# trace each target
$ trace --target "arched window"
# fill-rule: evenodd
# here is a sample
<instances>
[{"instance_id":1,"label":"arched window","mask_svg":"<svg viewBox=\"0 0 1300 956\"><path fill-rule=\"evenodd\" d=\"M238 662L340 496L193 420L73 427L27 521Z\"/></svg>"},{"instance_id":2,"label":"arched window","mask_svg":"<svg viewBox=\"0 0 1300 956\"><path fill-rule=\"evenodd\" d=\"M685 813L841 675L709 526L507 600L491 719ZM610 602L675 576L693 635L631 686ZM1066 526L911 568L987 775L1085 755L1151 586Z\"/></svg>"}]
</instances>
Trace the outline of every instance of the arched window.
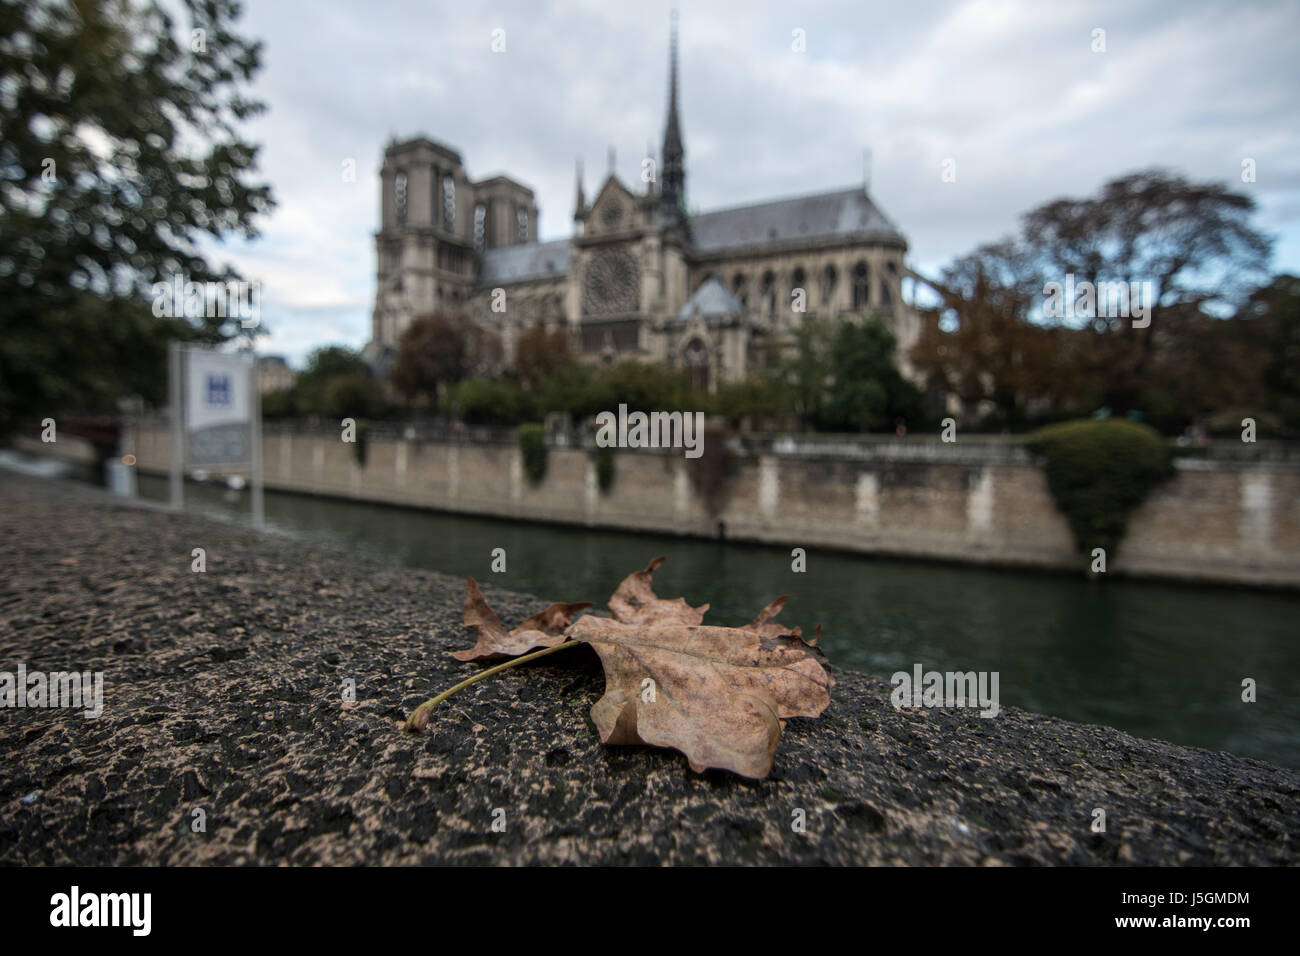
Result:
<instances>
[{"instance_id":1,"label":"arched window","mask_svg":"<svg viewBox=\"0 0 1300 956\"><path fill-rule=\"evenodd\" d=\"M683 353L683 363L687 368L693 387L700 391L707 391L709 387L709 359L706 346L698 339L693 339Z\"/></svg>"},{"instance_id":2,"label":"arched window","mask_svg":"<svg viewBox=\"0 0 1300 956\"><path fill-rule=\"evenodd\" d=\"M449 232L454 230L455 222L455 185L453 176L449 174L443 177L442 184L442 199L443 203L442 214L444 229Z\"/></svg>"},{"instance_id":3,"label":"arched window","mask_svg":"<svg viewBox=\"0 0 1300 956\"><path fill-rule=\"evenodd\" d=\"M517 212L517 232L518 242L525 243L529 240L529 216L527 208L520 208Z\"/></svg>"},{"instance_id":4,"label":"arched window","mask_svg":"<svg viewBox=\"0 0 1300 956\"><path fill-rule=\"evenodd\" d=\"M823 305L830 306L835 291L837 279L837 273L834 265L827 265L823 273L822 280L821 296Z\"/></svg>"},{"instance_id":5,"label":"arched window","mask_svg":"<svg viewBox=\"0 0 1300 956\"><path fill-rule=\"evenodd\" d=\"M855 266L853 272L852 301L852 309L857 310L865 309L869 305L870 297L869 292L870 288L869 271L866 263L860 261Z\"/></svg>"},{"instance_id":6,"label":"arched window","mask_svg":"<svg viewBox=\"0 0 1300 956\"><path fill-rule=\"evenodd\" d=\"M408 182L407 173L403 170L398 170L394 177L394 203L396 218L399 223L405 222L407 209L407 190Z\"/></svg>"},{"instance_id":7,"label":"arched window","mask_svg":"<svg viewBox=\"0 0 1300 956\"><path fill-rule=\"evenodd\" d=\"M763 304L769 314L774 313L776 308L776 278L774 273L770 269L763 274L761 282L761 293Z\"/></svg>"},{"instance_id":8,"label":"arched window","mask_svg":"<svg viewBox=\"0 0 1300 956\"><path fill-rule=\"evenodd\" d=\"M794 302L793 294L795 289L803 291L803 297L806 303L808 297L807 282L807 275L803 267L799 266L793 270L791 281L791 294L790 305Z\"/></svg>"},{"instance_id":9,"label":"arched window","mask_svg":"<svg viewBox=\"0 0 1300 956\"><path fill-rule=\"evenodd\" d=\"M477 251L481 252L485 249L486 231L486 214L487 212L485 203L477 203L474 208L473 237L474 246Z\"/></svg>"},{"instance_id":10,"label":"arched window","mask_svg":"<svg viewBox=\"0 0 1300 956\"><path fill-rule=\"evenodd\" d=\"M895 262L891 261L886 263L886 275L882 278L881 287L881 304L886 307L891 307L893 302L893 290L898 282L898 271Z\"/></svg>"},{"instance_id":11,"label":"arched window","mask_svg":"<svg viewBox=\"0 0 1300 956\"><path fill-rule=\"evenodd\" d=\"M747 307L748 303L747 277L742 273L736 273L733 278L732 283L732 287L733 295L740 301L741 305Z\"/></svg>"}]
</instances>

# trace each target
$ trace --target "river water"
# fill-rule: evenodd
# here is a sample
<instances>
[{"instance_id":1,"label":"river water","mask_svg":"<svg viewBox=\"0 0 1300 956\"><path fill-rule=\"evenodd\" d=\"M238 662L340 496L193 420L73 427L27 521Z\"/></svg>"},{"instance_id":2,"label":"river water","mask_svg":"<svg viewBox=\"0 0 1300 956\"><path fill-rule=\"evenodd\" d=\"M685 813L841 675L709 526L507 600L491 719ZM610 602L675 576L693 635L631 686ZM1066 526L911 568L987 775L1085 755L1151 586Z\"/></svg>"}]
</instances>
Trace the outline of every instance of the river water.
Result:
<instances>
[{"instance_id":1,"label":"river water","mask_svg":"<svg viewBox=\"0 0 1300 956\"><path fill-rule=\"evenodd\" d=\"M409 566L477 578L483 583L564 601L591 600L600 608L623 577L659 554L668 559L654 578L659 596L685 596L692 605L711 603L707 623L742 624L780 593L791 596L781 620L806 629L823 624L821 646L834 666L886 676L922 664L924 670L1000 672L1000 704L1118 728L1132 734L1249 756L1300 769L1300 595L1122 580L1089 581L1080 576L923 563L810 551L805 573L793 573L788 548L562 527L404 509L267 491L265 501L268 526L311 540L324 540L399 561ZM239 520L248 518L248 494L188 482L186 509ZM140 496L165 501L166 480L140 475ZM1241 701L1243 678L1257 681L1257 703ZM494 548L506 549L506 573L490 571Z\"/></svg>"}]
</instances>

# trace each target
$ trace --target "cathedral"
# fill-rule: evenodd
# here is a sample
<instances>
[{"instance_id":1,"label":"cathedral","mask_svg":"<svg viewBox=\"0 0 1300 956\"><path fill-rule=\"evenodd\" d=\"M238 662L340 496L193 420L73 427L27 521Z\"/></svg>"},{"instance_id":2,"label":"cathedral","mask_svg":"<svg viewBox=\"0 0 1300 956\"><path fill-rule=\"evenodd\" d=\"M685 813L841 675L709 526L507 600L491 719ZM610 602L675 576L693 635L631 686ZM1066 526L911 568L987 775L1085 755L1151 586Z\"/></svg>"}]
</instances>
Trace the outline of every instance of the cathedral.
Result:
<instances>
[{"instance_id":1,"label":"cathedral","mask_svg":"<svg viewBox=\"0 0 1300 956\"><path fill-rule=\"evenodd\" d=\"M519 333L535 324L568 329L572 351L587 362L652 361L688 369L697 386L712 390L718 382L737 382L762 367L768 353L788 345L794 328L807 317L883 317L897 338L899 356L905 356L919 333L920 319L902 297L906 240L861 186L688 214L685 201L686 163L678 101L676 31L670 42L666 125L657 169L647 160L648 182L633 188L611 173L588 200L579 166L571 237L543 242L538 240L538 206L532 189L506 175L471 181L457 151L425 137L389 143L381 170L381 227L376 235L377 287L367 359L381 371L391 364L402 332L414 318L438 312L465 314L499 333L509 360Z\"/></svg>"}]
</instances>

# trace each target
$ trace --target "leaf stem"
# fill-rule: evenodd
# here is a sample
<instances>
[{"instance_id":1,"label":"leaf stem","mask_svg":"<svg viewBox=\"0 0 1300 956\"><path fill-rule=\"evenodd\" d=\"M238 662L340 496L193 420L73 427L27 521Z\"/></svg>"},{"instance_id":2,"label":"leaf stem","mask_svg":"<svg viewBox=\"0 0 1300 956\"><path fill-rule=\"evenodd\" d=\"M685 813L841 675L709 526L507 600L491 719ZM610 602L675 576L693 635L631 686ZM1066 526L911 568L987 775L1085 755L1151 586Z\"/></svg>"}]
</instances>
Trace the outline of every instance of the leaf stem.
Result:
<instances>
[{"instance_id":1,"label":"leaf stem","mask_svg":"<svg viewBox=\"0 0 1300 956\"><path fill-rule=\"evenodd\" d=\"M568 640L554 646L531 652L486 669L444 691L419 705L409 716L404 728L411 733L420 733L426 726L432 709L451 696L463 689L475 683L500 672L576 645L583 642Z\"/></svg>"}]
</instances>

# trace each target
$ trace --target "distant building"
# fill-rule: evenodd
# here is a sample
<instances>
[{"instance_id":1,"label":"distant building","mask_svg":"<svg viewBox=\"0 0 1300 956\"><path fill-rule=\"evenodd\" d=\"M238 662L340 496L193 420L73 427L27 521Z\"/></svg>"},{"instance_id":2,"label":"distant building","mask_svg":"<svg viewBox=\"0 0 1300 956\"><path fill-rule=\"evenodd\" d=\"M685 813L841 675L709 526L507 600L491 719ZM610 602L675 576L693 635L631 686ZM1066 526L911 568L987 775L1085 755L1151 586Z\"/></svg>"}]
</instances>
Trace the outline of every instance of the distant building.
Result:
<instances>
[{"instance_id":1,"label":"distant building","mask_svg":"<svg viewBox=\"0 0 1300 956\"><path fill-rule=\"evenodd\" d=\"M685 153L679 117L676 36L670 46L668 109L661 154L654 179L637 192L610 173L589 202L578 169L573 236L543 243L537 240L538 209L532 189L503 175L472 182L457 151L423 137L389 145L381 171L381 228L376 235L377 289L367 359L378 368L390 362L401 334L414 317L441 311L462 311L500 332L509 358L519 333L537 322L569 330L574 351L588 361L647 360L689 368L699 386L739 380L761 365L765 351L783 347L806 316L884 315L904 357L920 332L920 320L901 295L907 240L861 186L689 215L685 204Z\"/></svg>"},{"instance_id":2,"label":"distant building","mask_svg":"<svg viewBox=\"0 0 1300 956\"><path fill-rule=\"evenodd\" d=\"M259 389L261 394L286 390L294 385L295 375L283 356L271 355L258 356L257 363L257 369Z\"/></svg>"}]
</instances>

